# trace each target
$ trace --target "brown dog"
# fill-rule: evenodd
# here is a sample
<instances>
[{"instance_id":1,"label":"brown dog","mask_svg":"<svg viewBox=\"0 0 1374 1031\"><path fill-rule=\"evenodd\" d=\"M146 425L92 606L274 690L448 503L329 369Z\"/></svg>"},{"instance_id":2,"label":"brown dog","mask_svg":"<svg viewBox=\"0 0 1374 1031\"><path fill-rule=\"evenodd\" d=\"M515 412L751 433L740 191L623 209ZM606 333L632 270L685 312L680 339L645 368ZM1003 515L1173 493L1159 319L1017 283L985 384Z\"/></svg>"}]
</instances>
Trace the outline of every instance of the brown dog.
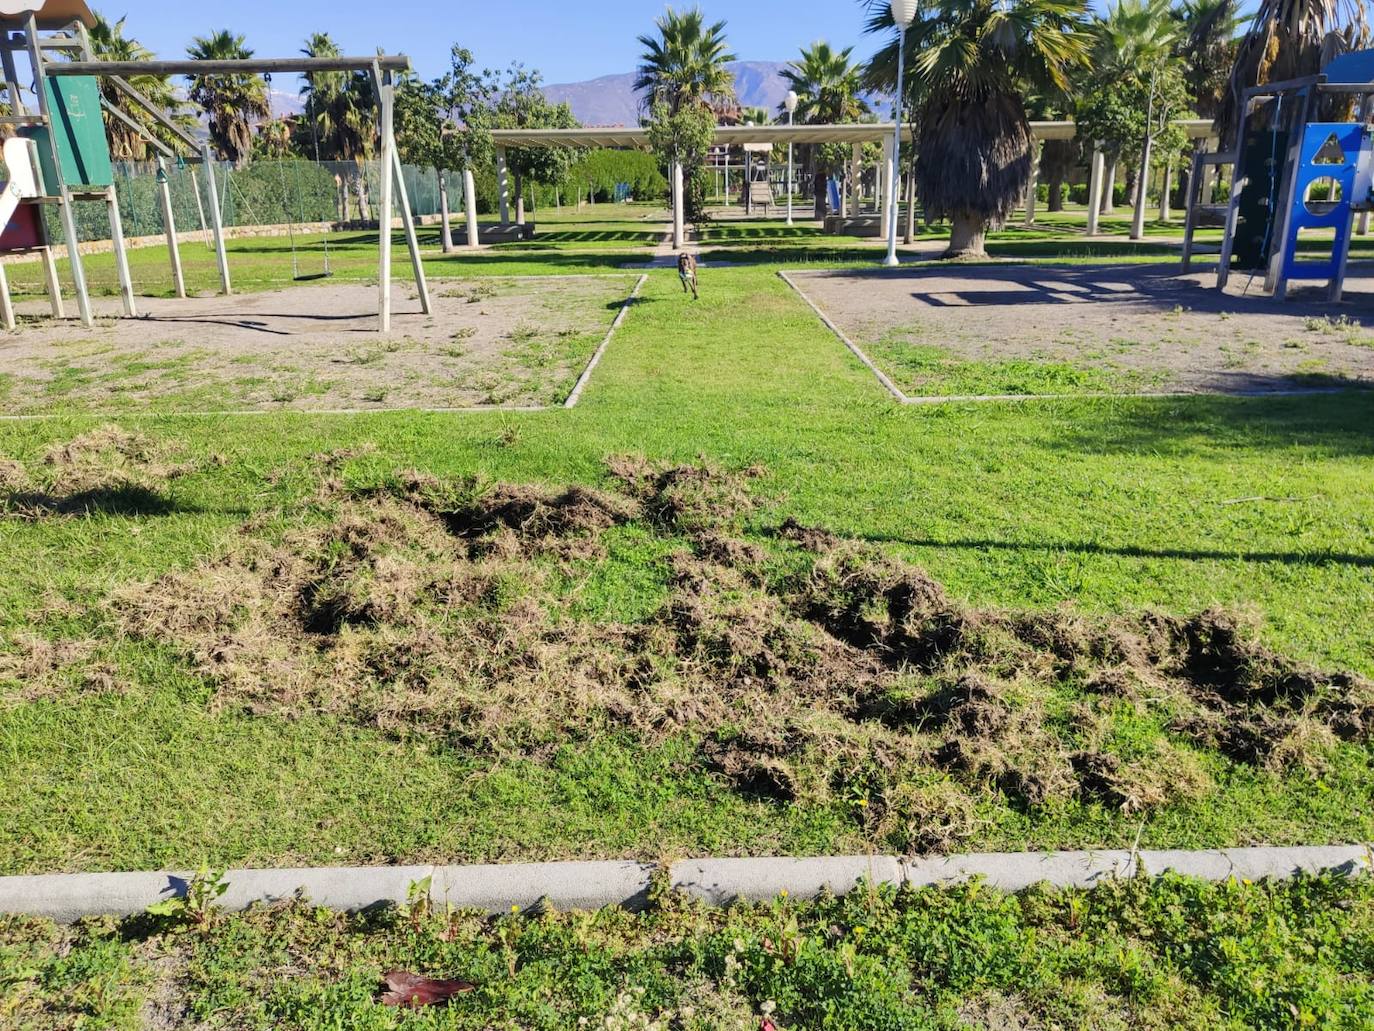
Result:
<instances>
[{"instance_id":1,"label":"brown dog","mask_svg":"<svg viewBox=\"0 0 1374 1031\"><path fill-rule=\"evenodd\" d=\"M697 262L694 255L684 252L678 256L678 269L684 292L690 291L694 300L699 299L697 276Z\"/></svg>"}]
</instances>

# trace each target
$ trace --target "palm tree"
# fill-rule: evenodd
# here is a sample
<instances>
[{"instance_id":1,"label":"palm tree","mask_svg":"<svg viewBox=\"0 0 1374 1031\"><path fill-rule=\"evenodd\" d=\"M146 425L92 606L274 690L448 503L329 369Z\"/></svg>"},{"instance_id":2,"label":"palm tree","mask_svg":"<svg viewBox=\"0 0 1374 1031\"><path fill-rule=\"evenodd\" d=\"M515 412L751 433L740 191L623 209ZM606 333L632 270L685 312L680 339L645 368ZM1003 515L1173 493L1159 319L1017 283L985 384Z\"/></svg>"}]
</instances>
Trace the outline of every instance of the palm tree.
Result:
<instances>
[{"instance_id":1,"label":"palm tree","mask_svg":"<svg viewBox=\"0 0 1374 1031\"><path fill-rule=\"evenodd\" d=\"M1265 83L1284 81L1317 73L1328 58L1368 40L1368 25L1363 3L1359 0L1260 0L1247 31L1239 43L1235 64L1217 116L1217 128L1224 145L1229 143L1237 127L1240 101L1245 89Z\"/></svg>"},{"instance_id":2,"label":"palm tree","mask_svg":"<svg viewBox=\"0 0 1374 1031\"><path fill-rule=\"evenodd\" d=\"M659 36L644 35L637 38L643 49L633 89L643 94L646 110L659 103L667 104L670 114L676 114L684 104L697 104L711 107L734 99L733 75L725 65L737 59L729 50L724 37L725 21L718 21L708 27L699 7L681 14L670 8L655 22Z\"/></svg>"},{"instance_id":3,"label":"palm tree","mask_svg":"<svg viewBox=\"0 0 1374 1031\"><path fill-rule=\"evenodd\" d=\"M946 257L983 255L986 229L1004 221L1024 196L1030 179L1033 142L1022 96L1029 89L1067 91L1069 73L1088 59L1084 0L933 0L919 12L907 35L917 126L915 175L918 197L928 218L950 218L952 235ZM897 41L893 40L870 61L870 78L894 89ZM867 0L871 13L869 32L891 32L894 28L887 0Z\"/></svg>"},{"instance_id":4,"label":"palm tree","mask_svg":"<svg viewBox=\"0 0 1374 1031\"><path fill-rule=\"evenodd\" d=\"M801 122L829 124L856 122L868 113L868 107L861 95L860 69L852 60L853 46L838 52L826 41L819 41L800 51L800 57L783 68L779 73L798 97L796 116ZM815 186L815 218L825 218L828 180L836 165L844 157L825 148L812 146L808 156Z\"/></svg>"},{"instance_id":5,"label":"palm tree","mask_svg":"<svg viewBox=\"0 0 1374 1031\"><path fill-rule=\"evenodd\" d=\"M1173 11L1181 23L1182 37L1180 54L1185 63L1185 77L1195 110L1200 117L1214 118L1223 100L1229 74L1234 64L1239 41L1238 32L1242 21L1236 0L1182 0L1182 5Z\"/></svg>"},{"instance_id":6,"label":"palm tree","mask_svg":"<svg viewBox=\"0 0 1374 1031\"><path fill-rule=\"evenodd\" d=\"M1142 147L1138 163L1127 171L1128 200L1134 208L1132 239L1143 236L1144 209L1154 140L1173 112L1171 104L1187 101L1182 95L1182 82L1185 70L1180 52L1184 39L1182 24L1174 15L1169 0L1118 0L1109 9L1107 15L1093 23L1092 69L1099 88L1113 93L1137 97L1143 105L1143 139L1134 140Z\"/></svg>"},{"instance_id":7,"label":"palm tree","mask_svg":"<svg viewBox=\"0 0 1374 1031\"><path fill-rule=\"evenodd\" d=\"M94 59L104 61L144 61L153 59L154 54L135 39L124 35L125 18L112 22L96 12L95 23L88 32ZM129 77L130 83L155 105L166 117L188 128L194 124L194 119L187 113L168 76L162 75L141 75ZM143 161L148 159L149 144L143 136L118 119L105 112L106 131L112 157L117 160ZM151 119L122 93L115 89L108 78L101 78L100 87L103 100L146 126L157 138L169 143L177 143L173 136Z\"/></svg>"},{"instance_id":8,"label":"palm tree","mask_svg":"<svg viewBox=\"0 0 1374 1031\"><path fill-rule=\"evenodd\" d=\"M228 74L224 75L189 75L189 98L207 114L210 139L221 155L239 168L250 159L253 139L253 123L270 115L266 81L258 74ZM246 46L244 37L227 30L220 30L208 36L194 38L186 53L194 60L245 60L254 52Z\"/></svg>"},{"instance_id":9,"label":"palm tree","mask_svg":"<svg viewBox=\"0 0 1374 1031\"><path fill-rule=\"evenodd\" d=\"M370 77L365 73L318 72L307 75L300 92L305 108L305 124L310 132L310 146L316 159L352 163L346 182L340 181L340 220L347 220L350 193L356 197L359 220L370 221L370 209L364 172L365 164L375 153L377 141L374 92ZM315 58L341 56L341 50L328 34L321 32L308 37L301 51L305 56Z\"/></svg>"}]
</instances>

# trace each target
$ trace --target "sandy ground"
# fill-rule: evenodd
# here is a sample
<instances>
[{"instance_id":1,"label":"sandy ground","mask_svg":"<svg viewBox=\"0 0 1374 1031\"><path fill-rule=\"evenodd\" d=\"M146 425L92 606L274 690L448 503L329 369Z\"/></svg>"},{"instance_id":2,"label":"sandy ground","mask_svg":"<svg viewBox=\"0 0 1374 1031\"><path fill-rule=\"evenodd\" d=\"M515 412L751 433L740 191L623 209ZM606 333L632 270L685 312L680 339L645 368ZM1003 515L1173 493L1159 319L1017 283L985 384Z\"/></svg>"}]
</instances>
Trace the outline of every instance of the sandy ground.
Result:
<instances>
[{"instance_id":1,"label":"sandy ground","mask_svg":"<svg viewBox=\"0 0 1374 1031\"><path fill-rule=\"evenodd\" d=\"M360 283L322 283L263 293L178 300L137 298L140 318L122 319L117 298L97 298L98 325L88 330L75 321L53 322L43 301L19 306L24 319L16 333L0 334L0 412L17 415L55 410L172 410L389 408L548 404L563 400L636 281L628 276L431 281L432 315L422 314L413 285L400 282L393 287L393 329L385 338L377 332L377 287Z\"/></svg>"},{"instance_id":2,"label":"sandy ground","mask_svg":"<svg viewBox=\"0 0 1374 1031\"><path fill-rule=\"evenodd\" d=\"M1324 291L1295 287L1285 304L1262 295L1262 280L1234 274L1226 293L1216 292L1214 272L1179 277L1176 266L1053 266L991 265L884 272L790 272L797 285L910 394L942 392L883 359L913 345L939 348L958 359L980 362L1020 359L1104 370L1125 389L1241 393L1359 384L1374 386L1374 278L1348 278L1343 303L1328 304Z\"/></svg>"}]
</instances>

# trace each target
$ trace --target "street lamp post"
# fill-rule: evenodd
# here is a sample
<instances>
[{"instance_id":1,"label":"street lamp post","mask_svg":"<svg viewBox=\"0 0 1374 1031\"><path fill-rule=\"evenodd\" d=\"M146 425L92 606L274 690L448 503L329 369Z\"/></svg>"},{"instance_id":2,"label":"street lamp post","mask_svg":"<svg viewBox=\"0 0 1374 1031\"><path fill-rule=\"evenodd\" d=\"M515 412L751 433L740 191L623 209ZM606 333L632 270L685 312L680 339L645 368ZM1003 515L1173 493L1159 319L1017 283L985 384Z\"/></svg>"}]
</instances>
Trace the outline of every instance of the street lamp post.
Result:
<instances>
[{"instance_id":1,"label":"street lamp post","mask_svg":"<svg viewBox=\"0 0 1374 1031\"><path fill-rule=\"evenodd\" d=\"M786 225L793 226L793 143L789 137L788 146L787 192L787 214ZM793 117L799 101L798 96L795 91L789 91L784 100L784 106L788 116L789 131L793 124Z\"/></svg>"},{"instance_id":2,"label":"street lamp post","mask_svg":"<svg viewBox=\"0 0 1374 1031\"><path fill-rule=\"evenodd\" d=\"M890 8L894 22L899 31L898 65L894 106L894 138L888 180L887 236L888 247L884 265L890 267L898 266L899 262L896 252L897 240L897 209L899 200L898 183L899 179L905 42L908 28L915 18L918 0L891 0Z\"/></svg>"}]
</instances>

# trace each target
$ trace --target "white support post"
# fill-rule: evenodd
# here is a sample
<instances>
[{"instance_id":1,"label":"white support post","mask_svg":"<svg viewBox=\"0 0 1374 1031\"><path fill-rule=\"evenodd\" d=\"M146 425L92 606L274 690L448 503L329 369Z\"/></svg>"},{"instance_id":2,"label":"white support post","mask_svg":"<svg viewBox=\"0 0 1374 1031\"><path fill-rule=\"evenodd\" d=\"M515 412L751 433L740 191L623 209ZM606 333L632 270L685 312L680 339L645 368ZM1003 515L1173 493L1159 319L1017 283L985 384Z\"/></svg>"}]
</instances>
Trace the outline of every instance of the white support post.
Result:
<instances>
[{"instance_id":1,"label":"white support post","mask_svg":"<svg viewBox=\"0 0 1374 1031\"><path fill-rule=\"evenodd\" d=\"M888 152L891 146L889 141L884 140L883 147L883 159L874 167L874 197L873 212L878 215L882 215L884 208L884 177L885 169L890 165L890 156ZM886 239L886 219L882 219L882 224L884 228L880 231L884 240Z\"/></svg>"},{"instance_id":2,"label":"white support post","mask_svg":"<svg viewBox=\"0 0 1374 1031\"><path fill-rule=\"evenodd\" d=\"M116 188L112 185L106 188L105 196L111 233L112 247L120 286L122 305L125 316L132 318L137 316L132 281L122 227L122 220L119 210Z\"/></svg>"},{"instance_id":3,"label":"white support post","mask_svg":"<svg viewBox=\"0 0 1374 1031\"><path fill-rule=\"evenodd\" d=\"M403 168L398 149L393 138L392 145L392 157L395 171L397 192L404 232L417 291L423 313L431 314L431 302L424 270L415 226L410 206L407 187L405 182Z\"/></svg>"},{"instance_id":4,"label":"white support post","mask_svg":"<svg viewBox=\"0 0 1374 1031\"><path fill-rule=\"evenodd\" d=\"M211 220L211 228L221 282L222 293L226 296L232 295L231 282L220 209L220 203L214 165L214 158L210 147L207 143L202 145L201 156L205 171Z\"/></svg>"},{"instance_id":5,"label":"white support post","mask_svg":"<svg viewBox=\"0 0 1374 1031\"><path fill-rule=\"evenodd\" d=\"M53 318L59 320L65 319L65 309L54 250L45 228L43 234L44 243L40 250L41 260Z\"/></svg>"},{"instance_id":6,"label":"white support post","mask_svg":"<svg viewBox=\"0 0 1374 1031\"><path fill-rule=\"evenodd\" d=\"M1094 236L1098 234L1102 202L1105 157L1101 149L1095 148L1091 158L1089 188L1088 192L1087 235Z\"/></svg>"},{"instance_id":7,"label":"white support post","mask_svg":"<svg viewBox=\"0 0 1374 1031\"><path fill-rule=\"evenodd\" d=\"M389 334L391 326L391 268L392 264L391 229L393 205L393 152L395 147L393 133L393 99L389 73L383 73L375 63L373 69L374 81L380 83L380 123L379 132L382 148L378 221L379 243L378 285L379 297L379 332Z\"/></svg>"},{"instance_id":8,"label":"white support post","mask_svg":"<svg viewBox=\"0 0 1374 1031\"><path fill-rule=\"evenodd\" d=\"M13 331L16 327L16 320L9 288L7 274L3 262L0 262L0 318L6 331Z\"/></svg>"},{"instance_id":9,"label":"white support post","mask_svg":"<svg viewBox=\"0 0 1374 1031\"><path fill-rule=\"evenodd\" d=\"M906 177L906 187L907 207L905 220L904 243L909 245L914 241L916 201L914 172L908 171Z\"/></svg>"},{"instance_id":10,"label":"white support post","mask_svg":"<svg viewBox=\"0 0 1374 1031\"><path fill-rule=\"evenodd\" d=\"M1039 140L1032 139L1031 144L1032 151L1030 175L1024 209L1024 226L1028 228L1034 226L1036 210L1038 184L1041 167L1042 145Z\"/></svg>"},{"instance_id":11,"label":"white support post","mask_svg":"<svg viewBox=\"0 0 1374 1031\"><path fill-rule=\"evenodd\" d=\"M497 147L496 152L497 175L499 199L500 221L501 226L506 228L510 223L509 170L506 151L504 147Z\"/></svg>"},{"instance_id":12,"label":"white support post","mask_svg":"<svg viewBox=\"0 0 1374 1031\"><path fill-rule=\"evenodd\" d=\"M1173 166L1171 161L1165 163L1162 173L1162 182L1160 195L1159 220L1166 223L1171 221L1172 216L1170 194L1173 176Z\"/></svg>"},{"instance_id":13,"label":"white support post","mask_svg":"<svg viewBox=\"0 0 1374 1031\"><path fill-rule=\"evenodd\" d=\"M671 169L672 173L673 215L673 246L675 251L681 251L684 244L684 184L683 169L681 163L673 160Z\"/></svg>"},{"instance_id":14,"label":"white support post","mask_svg":"<svg viewBox=\"0 0 1374 1031\"><path fill-rule=\"evenodd\" d=\"M175 292L178 298L187 297L176 227L173 211L165 158L158 156L157 161L157 178L162 216L174 281Z\"/></svg>"},{"instance_id":15,"label":"white support post","mask_svg":"<svg viewBox=\"0 0 1374 1031\"><path fill-rule=\"evenodd\" d=\"M189 169L196 203L199 223L203 239L208 249L213 246L205 216L198 178L194 166ZM341 214L340 221L344 220Z\"/></svg>"},{"instance_id":16,"label":"white support post","mask_svg":"<svg viewBox=\"0 0 1374 1031\"><path fill-rule=\"evenodd\" d=\"M850 198L848 216L854 218L860 214L861 206L861 180L862 144L855 143L851 145L851 158L850 163L849 190Z\"/></svg>"},{"instance_id":17,"label":"white support post","mask_svg":"<svg viewBox=\"0 0 1374 1031\"><path fill-rule=\"evenodd\" d=\"M24 35L31 65L39 112L48 128L47 139L52 166L58 179L56 187L70 267L82 323L89 328L94 322L79 246L71 191L63 179L57 141L57 134L49 108L45 85L44 59L40 47L36 17L32 11L26 15ZM53 184L45 184L45 193L53 194Z\"/></svg>"},{"instance_id":18,"label":"white support post","mask_svg":"<svg viewBox=\"0 0 1374 1031\"><path fill-rule=\"evenodd\" d=\"M475 178L472 170L469 165L463 169L463 184L465 211L465 229L468 248L477 249L480 244L479 227L477 211Z\"/></svg>"}]
</instances>

